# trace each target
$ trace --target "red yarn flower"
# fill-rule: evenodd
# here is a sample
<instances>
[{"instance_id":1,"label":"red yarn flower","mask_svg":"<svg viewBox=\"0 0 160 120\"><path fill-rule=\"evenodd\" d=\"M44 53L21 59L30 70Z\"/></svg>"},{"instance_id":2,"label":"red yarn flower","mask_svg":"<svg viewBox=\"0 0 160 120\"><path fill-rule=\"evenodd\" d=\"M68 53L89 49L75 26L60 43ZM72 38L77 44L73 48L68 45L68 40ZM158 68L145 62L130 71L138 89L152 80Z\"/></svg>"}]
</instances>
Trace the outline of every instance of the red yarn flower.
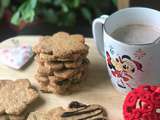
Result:
<instances>
[{"instance_id":1,"label":"red yarn flower","mask_svg":"<svg viewBox=\"0 0 160 120\"><path fill-rule=\"evenodd\" d=\"M160 87L156 86L144 85L142 85L128 93L128 95L127 95L123 105L123 110L124 120L160 120Z\"/></svg>"}]
</instances>

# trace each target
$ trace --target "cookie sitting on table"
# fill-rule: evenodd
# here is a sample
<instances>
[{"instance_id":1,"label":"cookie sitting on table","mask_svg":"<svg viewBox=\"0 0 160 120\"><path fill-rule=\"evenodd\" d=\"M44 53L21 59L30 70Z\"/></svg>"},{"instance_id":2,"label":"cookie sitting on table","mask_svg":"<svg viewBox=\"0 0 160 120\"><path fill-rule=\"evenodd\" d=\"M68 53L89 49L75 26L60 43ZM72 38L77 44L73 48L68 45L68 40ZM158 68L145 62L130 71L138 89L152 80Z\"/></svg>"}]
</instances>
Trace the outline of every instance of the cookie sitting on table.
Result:
<instances>
[{"instance_id":1,"label":"cookie sitting on table","mask_svg":"<svg viewBox=\"0 0 160 120\"><path fill-rule=\"evenodd\" d=\"M101 105L95 104L88 105L84 104L74 101L70 103L67 109L65 109L62 107L60 107L54 108L46 112L42 111L44 112L37 111L30 113L30 114L27 120L107 120L107 113L106 111Z\"/></svg>"},{"instance_id":2,"label":"cookie sitting on table","mask_svg":"<svg viewBox=\"0 0 160 120\"><path fill-rule=\"evenodd\" d=\"M28 113L27 109L30 107L33 102L37 100L38 96L39 96L37 91L33 89L31 84L30 84L29 80L25 79L20 79L18 80L13 81L11 80L0 80L0 120L25 120Z\"/></svg>"}]
</instances>

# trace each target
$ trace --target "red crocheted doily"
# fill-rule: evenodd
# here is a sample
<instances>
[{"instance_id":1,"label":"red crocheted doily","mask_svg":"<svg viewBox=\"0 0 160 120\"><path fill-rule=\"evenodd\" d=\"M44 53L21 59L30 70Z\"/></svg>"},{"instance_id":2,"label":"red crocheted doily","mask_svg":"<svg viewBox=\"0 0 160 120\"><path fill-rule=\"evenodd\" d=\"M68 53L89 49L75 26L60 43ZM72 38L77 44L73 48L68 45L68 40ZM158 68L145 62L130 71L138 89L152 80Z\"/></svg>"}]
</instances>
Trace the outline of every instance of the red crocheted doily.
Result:
<instances>
[{"instance_id":1,"label":"red crocheted doily","mask_svg":"<svg viewBox=\"0 0 160 120\"><path fill-rule=\"evenodd\" d=\"M136 88L130 92L128 94L125 99L123 106L123 112L124 120L160 120L160 87L157 86L143 85Z\"/></svg>"}]
</instances>

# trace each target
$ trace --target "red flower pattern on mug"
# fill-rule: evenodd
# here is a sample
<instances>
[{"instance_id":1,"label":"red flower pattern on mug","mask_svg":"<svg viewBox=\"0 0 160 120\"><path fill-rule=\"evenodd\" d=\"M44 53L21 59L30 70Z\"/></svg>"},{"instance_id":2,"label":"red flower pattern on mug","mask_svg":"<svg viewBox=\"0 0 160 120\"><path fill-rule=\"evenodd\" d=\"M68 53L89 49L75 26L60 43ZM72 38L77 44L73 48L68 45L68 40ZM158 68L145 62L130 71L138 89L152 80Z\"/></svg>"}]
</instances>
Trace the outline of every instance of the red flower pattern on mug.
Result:
<instances>
[{"instance_id":1,"label":"red flower pattern on mug","mask_svg":"<svg viewBox=\"0 0 160 120\"><path fill-rule=\"evenodd\" d=\"M124 120L160 120L160 111L157 110L160 110L160 87L158 86L142 85L137 88L134 89L130 92L128 94L125 99L123 106L123 110Z\"/></svg>"},{"instance_id":2,"label":"red flower pattern on mug","mask_svg":"<svg viewBox=\"0 0 160 120\"><path fill-rule=\"evenodd\" d=\"M134 54L134 56L138 59L139 59L143 58L146 54L142 49L138 49Z\"/></svg>"}]
</instances>

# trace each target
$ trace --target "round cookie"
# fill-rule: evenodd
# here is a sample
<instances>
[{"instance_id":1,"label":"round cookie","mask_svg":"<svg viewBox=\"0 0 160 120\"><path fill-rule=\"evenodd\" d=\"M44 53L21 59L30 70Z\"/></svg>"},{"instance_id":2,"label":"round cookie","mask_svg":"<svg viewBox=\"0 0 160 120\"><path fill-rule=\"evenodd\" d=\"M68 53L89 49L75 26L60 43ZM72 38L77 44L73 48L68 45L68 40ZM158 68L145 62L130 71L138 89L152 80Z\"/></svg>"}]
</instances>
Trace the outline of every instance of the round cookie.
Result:
<instances>
[{"instance_id":1,"label":"round cookie","mask_svg":"<svg viewBox=\"0 0 160 120\"><path fill-rule=\"evenodd\" d=\"M68 39L75 40L76 40L84 44L85 42L85 40L83 36L79 34L74 34L69 36L71 37Z\"/></svg>"},{"instance_id":2,"label":"round cookie","mask_svg":"<svg viewBox=\"0 0 160 120\"><path fill-rule=\"evenodd\" d=\"M56 76L60 78L64 78L65 79L70 78L80 71L80 68L71 69L67 69L57 70L56 71L52 69L47 68L42 66L39 66L37 70L37 74L41 74L43 76L52 76L52 75Z\"/></svg>"},{"instance_id":3,"label":"round cookie","mask_svg":"<svg viewBox=\"0 0 160 120\"><path fill-rule=\"evenodd\" d=\"M48 76L44 76L37 74L35 74L35 79L39 82L41 82L45 84L48 84L49 82Z\"/></svg>"},{"instance_id":4,"label":"round cookie","mask_svg":"<svg viewBox=\"0 0 160 120\"><path fill-rule=\"evenodd\" d=\"M78 60L73 62L64 62L64 67L67 68L79 68L82 64L83 60L81 59Z\"/></svg>"},{"instance_id":5,"label":"round cookie","mask_svg":"<svg viewBox=\"0 0 160 120\"><path fill-rule=\"evenodd\" d=\"M76 75L80 72L83 71L87 71L89 62L88 59L84 59L82 62L81 66L77 68L66 68L58 70L55 70L48 67L48 68L41 65L39 65L37 70L37 74L41 76L55 76L62 79L67 79L71 78Z\"/></svg>"},{"instance_id":6,"label":"round cookie","mask_svg":"<svg viewBox=\"0 0 160 120\"><path fill-rule=\"evenodd\" d=\"M35 60L36 60L39 65L40 63L40 66L42 66L46 68L46 69L59 70L64 68L64 66L62 62L56 61L46 61L40 60L38 56L35 56Z\"/></svg>"},{"instance_id":7,"label":"round cookie","mask_svg":"<svg viewBox=\"0 0 160 120\"><path fill-rule=\"evenodd\" d=\"M33 47L33 50L34 52L39 54L40 53L44 53L52 55L52 59L56 59L61 58L59 59L63 58L61 59L66 58L68 58L68 56L72 56L74 54L83 54L88 53L88 51L89 47L85 44L82 44L84 43L77 41L79 40L72 40L69 38L65 38L61 37L64 39L59 39L59 37L54 37L54 35L49 37L44 37L44 39L40 40L38 44Z\"/></svg>"},{"instance_id":8,"label":"round cookie","mask_svg":"<svg viewBox=\"0 0 160 120\"><path fill-rule=\"evenodd\" d=\"M11 115L3 114L5 115L0 115L0 120L25 120L26 118L26 116L24 115L18 115L20 116L15 115Z\"/></svg>"},{"instance_id":9,"label":"round cookie","mask_svg":"<svg viewBox=\"0 0 160 120\"><path fill-rule=\"evenodd\" d=\"M54 75L54 69L49 68L39 65L37 71L37 73L42 75L45 76L50 75Z\"/></svg>"},{"instance_id":10,"label":"round cookie","mask_svg":"<svg viewBox=\"0 0 160 120\"><path fill-rule=\"evenodd\" d=\"M64 62L64 67L67 68L78 68L84 65L85 64L89 64L89 60L87 58L83 58L76 61L72 62Z\"/></svg>"},{"instance_id":11,"label":"round cookie","mask_svg":"<svg viewBox=\"0 0 160 120\"><path fill-rule=\"evenodd\" d=\"M61 86L54 85L56 86L50 85L51 84L46 85L40 82L39 85L40 83L40 90L43 92L48 92L46 93L50 92L48 93L52 92L50 93L63 94L69 94L73 92L74 90L74 92L79 90L80 86L80 84L72 84L69 82L67 82L69 83Z\"/></svg>"},{"instance_id":12,"label":"round cookie","mask_svg":"<svg viewBox=\"0 0 160 120\"><path fill-rule=\"evenodd\" d=\"M88 52L87 53L81 54L74 54L66 56L60 58L56 58L55 56L43 53L40 53L38 56L41 61L63 61L61 62L70 61L77 61L78 59L85 58L87 56Z\"/></svg>"},{"instance_id":13,"label":"round cookie","mask_svg":"<svg viewBox=\"0 0 160 120\"><path fill-rule=\"evenodd\" d=\"M41 87L46 92L48 91L58 93L63 93L67 92L75 86L77 85L78 86L81 82L83 78L85 78L87 71L89 62L87 62L86 57L88 53L89 47L85 44L85 40L83 36L79 34L75 34L71 35L65 32L58 32L51 36L45 36L33 47L33 51L37 54L35 58L38 64L37 74L35 76Z\"/></svg>"},{"instance_id":14,"label":"round cookie","mask_svg":"<svg viewBox=\"0 0 160 120\"><path fill-rule=\"evenodd\" d=\"M49 75L53 75L55 70L56 71L63 69L63 64L58 64L60 65L52 65L54 66L50 65L45 66L47 65L42 66L44 65L38 65L38 67L37 72L43 74Z\"/></svg>"},{"instance_id":15,"label":"round cookie","mask_svg":"<svg viewBox=\"0 0 160 120\"><path fill-rule=\"evenodd\" d=\"M51 92L59 94L62 94L71 93L71 92L79 90L79 87L81 83L86 77L87 72L83 71L78 71L80 72L70 78L67 79L61 78L54 76L40 76L40 75L36 78L40 86L40 89L44 92Z\"/></svg>"},{"instance_id":16,"label":"round cookie","mask_svg":"<svg viewBox=\"0 0 160 120\"><path fill-rule=\"evenodd\" d=\"M59 32L58 32L52 35L54 37L52 38L61 39L66 39L70 37L69 33L65 32L61 32L63 31Z\"/></svg>"},{"instance_id":17,"label":"round cookie","mask_svg":"<svg viewBox=\"0 0 160 120\"><path fill-rule=\"evenodd\" d=\"M87 105L82 103L76 102L78 101L74 101L70 103L68 108L61 116L60 115L61 119L68 120L108 120L107 117L107 113L105 109L100 105L96 104Z\"/></svg>"},{"instance_id":18,"label":"round cookie","mask_svg":"<svg viewBox=\"0 0 160 120\"><path fill-rule=\"evenodd\" d=\"M5 114L18 116L22 114L21 113L25 111L29 105L35 101L38 97L39 96L37 91L33 89L29 81L30 80L24 79L20 79L15 81L9 80L0 80L0 114Z\"/></svg>"},{"instance_id":19,"label":"round cookie","mask_svg":"<svg viewBox=\"0 0 160 120\"><path fill-rule=\"evenodd\" d=\"M64 66L62 62L44 62L44 66L53 70L60 70L64 68Z\"/></svg>"},{"instance_id":20,"label":"round cookie","mask_svg":"<svg viewBox=\"0 0 160 120\"><path fill-rule=\"evenodd\" d=\"M66 79L55 77L57 76L43 76L39 74L36 74L35 77L35 79L39 82L46 84L53 84L54 83L55 85L56 81L62 81Z\"/></svg>"},{"instance_id":21,"label":"round cookie","mask_svg":"<svg viewBox=\"0 0 160 120\"><path fill-rule=\"evenodd\" d=\"M31 112L27 119L28 120L57 120L59 119L54 116L58 116L56 117L60 116L65 110L61 107L56 107L58 108L54 108L48 111L39 111Z\"/></svg>"},{"instance_id":22,"label":"round cookie","mask_svg":"<svg viewBox=\"0 0 160 120\"><path fill-rule=\"evenodd\" d=\"M83 77L84 79L83 75L84 77L84 71L79 71L79 72L70 78L67 78L67 79L60 77L62 78L55 76L43 76L39 74L37 74L35 75L35 79L39 82L46 84L51 84L52 86L52 84L61 86L62 85L66 83L67 82L76 83L82 80Z\"/></svg>"},{"instance_id":23,"label":"round cookie","mask_svg":"<svg viewBox=\"0 0 160 120\"><path fill-rule=\"evenodd\" d=\"M91 104L87 105L76 101L71 102L68 106L68 108L59 107L55 108L52 109L48 111L44 111L42 112L38 111L32 112L29 116L27 120L108 120L108 116L106 111L103 106L102 106L98 104Z\"/></svg>"},{"instance_id":24,"label":"round cookie","mask_svg":"<svg viewBox=\"0 0 160 120\"><path fill-rule=\"evenodd\" d=\"M78 68L71 69L67 69L56 71L54 71L54 75L58 77L63 78L65 79L70 78L75 75L81 71L84 71L88 69L88 62L89 64L88 59L85 59L82 63L82 65Z\"/></svg>"},{"instance_id":25,"label":"round cookie","mask_svg":"<svg viewBox=\"0 0 160 120\"><path fill-rule=\"evenodd\" d=\"M55 70L55 71L60 70L64 68L69 68L67 69L74 68L78 68L82 66L80 65L84 64L82 63L88 61L88 59L86 58L82 58L76 61L66 61L62 62L58 61L44 61L39 59L37 55L35 58L35 59L38 63L38 65L39 63L41 67L42 66L46 68L46 70L50 69Z\"/></svg>"},{"instance_id":26,"label":"round cookie","mask_svg":"<svg viewBox=\"0 0 160 120\"><path fill-rule=\"evenodd\" d=\"M64 69L66 70L54 71L54 75L60 78L65 78L63 79L71 78L73 76L78 73L79 69Z\"/></svg>"}]
</instances>

